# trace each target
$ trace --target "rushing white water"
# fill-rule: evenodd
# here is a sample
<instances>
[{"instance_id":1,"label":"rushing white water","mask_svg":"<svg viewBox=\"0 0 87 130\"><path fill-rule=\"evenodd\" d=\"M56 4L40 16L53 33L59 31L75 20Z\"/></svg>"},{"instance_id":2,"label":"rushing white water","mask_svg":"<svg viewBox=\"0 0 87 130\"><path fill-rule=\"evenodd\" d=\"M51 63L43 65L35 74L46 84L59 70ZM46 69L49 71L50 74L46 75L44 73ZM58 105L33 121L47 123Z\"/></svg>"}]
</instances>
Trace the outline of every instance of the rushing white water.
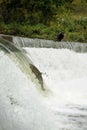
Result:
<instances>
[{"instance_id":1,"label":"rushing white water","mask_svg":"<svg viewBox=\"0 0 87 130\"><path fill-rule=\"evenodd\" d=\"M2 52L0 52L0 130L38 130L36 129L41 130L47 129L46 130L50 129L52 130L52 121L53 123L52 115L49 111L45 106L43 103L43 99L40 94L37 90L35 84L24 75L21 71L15 64L11 59ZM55 126L55 122L54 121L53 126Z\"/></svg>"},{"instance_id":2,"label":"rushing white water","mask_svg":"<svg viewBox=\"0 0 87 130\"><path fill-rule=\"evenodd\" d=\"M56 117L56 118L60 117L59 121L58 119L58 122L63 121L63 124L61 125L61 129L62 128L70 130L75 129L75 130L80 129L82 130L87 129L87 123L86 125L87 115L87 60L86 62L87 57L87 53L77 53L73 51L71 51L67 49L47 49L41 48L43 49L35 48L25 48L25 49L29 54L34 63L39 69L42 73L44 79L46 83L50 90L51 90L52 94L50 98L48 98L47 103L48 107L55 113L57 114ZM60 114L60 112L63 117L64 118L61 117L59 116ZM68 122L67 120L68 118Z\"/></svg>"},{"instance_id":3,"label":"rushing white water","mask_svg":"<svg viewBox=\"0 0 87 130\"><path fill-rule=\"evenodd\" d=\"M80 105L82 104L87 105L86 101L87 99L87 79L87 63L86 58L87 60L87 56L86 52L85 54L78 53L65 49L41 49L31 48L33 49L26 48L26 51L31 55L31 59L35 62L34 63L39 69L42 73L43 75L43 77L46 83L49 87L49 88L55 95L54 97L58 96L57 97L57 101L61 103L61 99L62 100L64 104L73 103L78 104L76 105Z\"/></svg>"},{"instance_id":4,"label":"rushing white water","mask_svg":"<svg viewBox=\"0 0 87 130\"><path fill-rule=\"evenodd\" d=\"M70 49L75 51L76 52L87 52L87 45L85 42L84 44L79 42L69 42L71 41L63 42L65 41L59 42L51 40L40 39L34 38L21 37L8 35L0 34L0 38L1 37L11 42L17 46L18 48L25 47L32 47L39 48L37 47L42 48L58 48L56 49L65 48Z\"/></svg>"},{"instance_id":5,"label":"rushing white water","mask_svg":"<svg viewBox=\"0 0 87 130\"><path fill-rule=\"evenodd\" d=\"M20 69L3 51L0 51L0 130L87 130L87 59L87 53L77 53L70 50L64 49L57 49L35 48L24 48L26 51L28 56L42 73L43 78L45 83L48 88L46 88L50 91L44 95L40 92L32 81L28 79L26 75Z\"/></svg>"}]
</instances>

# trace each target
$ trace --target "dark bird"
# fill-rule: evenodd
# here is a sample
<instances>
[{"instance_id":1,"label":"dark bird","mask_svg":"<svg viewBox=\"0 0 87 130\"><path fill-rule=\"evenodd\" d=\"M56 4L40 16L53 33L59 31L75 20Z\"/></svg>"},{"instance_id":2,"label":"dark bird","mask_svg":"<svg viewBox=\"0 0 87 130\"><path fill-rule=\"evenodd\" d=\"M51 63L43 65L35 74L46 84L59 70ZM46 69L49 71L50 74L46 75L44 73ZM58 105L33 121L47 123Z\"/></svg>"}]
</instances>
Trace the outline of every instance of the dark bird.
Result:
<instances>
[{"instance_id":1,"label":"dark bird","mask_svg":"<svg viewBox=\"0 0 87 130\"><path fill-rule=\"evenodd\" d=\"M64 37L64 33L62 32L58 34L57 37L57 41L61 41Z\"/></svg>"}]
</instances>

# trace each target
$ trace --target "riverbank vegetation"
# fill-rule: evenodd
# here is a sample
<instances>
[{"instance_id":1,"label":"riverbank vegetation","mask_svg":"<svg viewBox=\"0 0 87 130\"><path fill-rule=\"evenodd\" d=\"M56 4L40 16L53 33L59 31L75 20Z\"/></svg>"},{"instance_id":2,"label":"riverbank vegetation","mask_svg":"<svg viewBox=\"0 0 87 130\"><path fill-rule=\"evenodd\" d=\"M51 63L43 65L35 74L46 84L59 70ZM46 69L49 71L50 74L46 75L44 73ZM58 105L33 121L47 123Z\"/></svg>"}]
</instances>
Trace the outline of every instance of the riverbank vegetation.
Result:
<instances>
[{"instance_id":1,"label":"riverbank vegetation","mask_svg":"<svg viewBox=\"0 0 87 130\"><path fill-rule=\"evenodd\" d=\"M29 37L35 38L39 38L56 40L56 38L59 32L64 32L66 35L65 39L63 40L70 41L87 42L87 0L18 0L1 0L0 3L0 33L14 35Z\"/></svg>"}]
</instances>

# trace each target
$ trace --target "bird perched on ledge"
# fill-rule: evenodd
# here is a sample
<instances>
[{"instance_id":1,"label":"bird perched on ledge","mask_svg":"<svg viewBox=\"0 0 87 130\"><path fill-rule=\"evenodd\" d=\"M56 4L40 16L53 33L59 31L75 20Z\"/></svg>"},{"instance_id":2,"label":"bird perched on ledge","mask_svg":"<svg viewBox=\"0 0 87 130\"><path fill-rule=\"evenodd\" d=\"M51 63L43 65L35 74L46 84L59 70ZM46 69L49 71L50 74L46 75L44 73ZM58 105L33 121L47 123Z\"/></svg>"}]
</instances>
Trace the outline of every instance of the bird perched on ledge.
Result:
<instances>
[{"instance_id":1,"label":"bird perched on ledge","mask_svg":"<svg viewBox=\"0 0 87 130\"><path fill-rule=\"evenodd\" d=\"M64 34L65 33L61 32L57 35L57 41L59 41L63 40L64 36Z\"/></svg>"}]
</instances>

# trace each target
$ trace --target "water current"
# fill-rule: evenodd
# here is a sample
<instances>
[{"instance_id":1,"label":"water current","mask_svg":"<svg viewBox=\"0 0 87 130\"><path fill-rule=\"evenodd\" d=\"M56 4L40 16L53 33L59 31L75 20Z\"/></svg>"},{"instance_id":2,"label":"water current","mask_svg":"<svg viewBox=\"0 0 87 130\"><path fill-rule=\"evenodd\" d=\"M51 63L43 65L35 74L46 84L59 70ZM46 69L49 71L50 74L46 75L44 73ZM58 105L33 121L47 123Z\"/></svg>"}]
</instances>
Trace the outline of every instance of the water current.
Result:
<instances>
[{"instance_id":1,"label":"water current","mask_svg":"<svg viewBox=\"0 0 87 130\"><path fill-rule=\"evenodd\" d=\"M27 45L22 42L22 45L14 36L14 42L9 43L1 38L0 41L0 130L87 130L87 61L86 44L75 43L73 46L74 49L68 47L67 42L66 45L62 43L64 45L59 48L52 46L54 42L48 41L51 46L46 48L45 45L46 41L42 41L38 39L39 43L36 39L27 39L33 42L33 41L42 45L40 48L34 45L30 47L27 43ZM80 45L77 50L77 44ZM54 45L58 44L56 41ZM33 67L30 66L32 63ZM70 47L70 45L72 44L68 43ZM43 90L43 86L45 87ZM23 40L25 39L20 38ZM41 84L46 84L44 85Z\"/></svg>"}]
</instances>

